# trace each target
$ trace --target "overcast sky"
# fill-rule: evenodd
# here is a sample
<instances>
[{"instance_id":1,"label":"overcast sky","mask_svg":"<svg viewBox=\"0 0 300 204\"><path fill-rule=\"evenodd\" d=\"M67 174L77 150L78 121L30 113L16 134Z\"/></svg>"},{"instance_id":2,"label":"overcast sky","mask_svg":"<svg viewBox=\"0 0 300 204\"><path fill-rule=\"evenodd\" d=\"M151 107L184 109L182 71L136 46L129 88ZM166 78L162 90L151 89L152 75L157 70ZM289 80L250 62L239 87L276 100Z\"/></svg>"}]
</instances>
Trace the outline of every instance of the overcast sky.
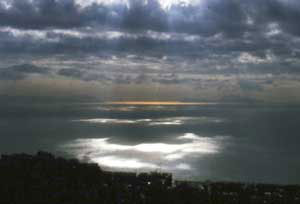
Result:
<instances>
[{"instance_id":1,"label":"overcast sky","mask_svg":"<svg viewBox=\"0 0 300 204\"><path fill-rule=\"evenodd\" d=\"M159 100L249 102L284 103L300 103L300 97L300 57L300 1L294 0L164 0L0 0L0 95L40 97L69 98L76 100L91 98L98 100Z\"/></svg>"}]
</instances>

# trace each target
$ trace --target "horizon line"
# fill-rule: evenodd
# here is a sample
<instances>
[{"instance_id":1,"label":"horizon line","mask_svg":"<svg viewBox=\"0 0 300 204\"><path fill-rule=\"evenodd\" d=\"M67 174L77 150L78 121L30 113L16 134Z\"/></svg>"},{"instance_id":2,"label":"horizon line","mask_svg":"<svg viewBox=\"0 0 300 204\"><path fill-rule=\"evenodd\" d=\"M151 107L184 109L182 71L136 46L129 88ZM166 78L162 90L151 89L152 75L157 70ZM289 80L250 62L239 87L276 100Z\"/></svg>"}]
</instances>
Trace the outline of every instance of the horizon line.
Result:
<instances>
[{"instance_id":1,"label":"horizon line","mask_svg":"<svg viewBox=\"0 0 300 204\"><path fill-rule=\"evenodd\" d=\"M108 101L103 103L103 104L114 105L215 105L220 103L214 102L191 102L173 101Z\"/></svg>"}]
</instances>

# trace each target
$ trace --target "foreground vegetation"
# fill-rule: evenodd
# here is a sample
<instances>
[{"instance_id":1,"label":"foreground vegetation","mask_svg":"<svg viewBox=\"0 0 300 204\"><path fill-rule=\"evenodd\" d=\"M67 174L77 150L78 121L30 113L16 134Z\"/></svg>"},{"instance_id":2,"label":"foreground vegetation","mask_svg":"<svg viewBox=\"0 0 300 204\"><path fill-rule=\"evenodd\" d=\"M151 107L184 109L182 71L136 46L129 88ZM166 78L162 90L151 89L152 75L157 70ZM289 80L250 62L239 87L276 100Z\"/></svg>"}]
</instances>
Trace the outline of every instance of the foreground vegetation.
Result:
<instances>
[{"instance_id":1,"label":"foreground vegetation","mask_svg":"<svg viewBox=\"0 0 300 204\"><path fill-rule=\"evenodd\" d=\"M66 203L71 204L88 204L99 203L109 204L113 203L118 204L174 204L178 203L183 204L236 204L240 203L245 204L273 203L284 204L296 204L300 203L300 186L293 185L285 186L278 185L256 184L231 183L219 182L188 182L172 181L172 174L155 172L135 174L137 173L111 172L104 171L96 164L81 163L75 159L65 159L60 157L56 157L49 153L43 152L39 152L35 155L20 154L6 155L2 155L0 161L0 204L17 204L21 203L58 204Z\"/></svg>"}]
</instances>

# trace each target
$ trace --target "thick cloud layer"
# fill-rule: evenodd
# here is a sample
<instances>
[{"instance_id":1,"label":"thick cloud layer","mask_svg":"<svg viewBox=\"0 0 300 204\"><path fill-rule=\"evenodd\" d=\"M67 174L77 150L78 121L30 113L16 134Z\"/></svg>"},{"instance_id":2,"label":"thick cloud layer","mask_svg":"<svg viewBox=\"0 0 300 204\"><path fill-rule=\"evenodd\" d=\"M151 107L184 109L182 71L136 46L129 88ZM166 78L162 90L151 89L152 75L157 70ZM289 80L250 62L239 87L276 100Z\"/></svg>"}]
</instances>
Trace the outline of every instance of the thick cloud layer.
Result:
<instances>
[{"instance_id":1,"label":"thick cloud layer","mask_svg":"<svg viewBox=\"0 0 300 204\"><path fill-rule=\"evenodd\" d=\"M0 80L18 80L25 79L29 76L46 76L57 77L61 79L79 80L85 82L97 82L105 84L124 85L156 84L164 86L178 85L187 86L192 90L205 90L207 94L214 91L221 92L230 92L230 96L234 98L249 94L269 93L273 96L283 93L282 89L299 86L300 31L297 25L300 18L300 6L297 0L268 0L264 1L254 0L239 1L235 0L204 0L186 1L179 3L175 1L167 6L160 0L138 0L118 1L92 0L84 3L80 0L6 0L0 2L0 56L2 64L0 68ZM47 67L48 71L41 73L25 73L13 67L24 64L29 64L39 67ZM276 94L270 91L277 89Z\"/></svg>"},{"instance_id":2,"label":"thick cloud layer","mask_svg":"<svg viewBox=\"0 0 300 204\"><path fill-rule=\"evenodd\" d=\"M239 1L233 0L225 1L221 0L201 1L197 4L181 4L171 6L165 10L157 0L148 0L141 1L129 0L126 5L124 3L108 5L110 4L96 3L89 6L83 7L77 2L73 0L26 0L22 1L14 0L6 0L0 6L0 25L17 28L30 29L63 28L76 28L88 26L97 26L124 30L139 31L151 30L155 31L189 33L207 36L219 33L223 33L228 36L234 37L242 35L248 32L260 32L270 23L275 23L279 25L282 30L292 34L299 35L300 33L297 24L300 18L300 9L299 2L295 0L286 1L282 0L270 0L262 1L254 0Z\"/></svg>"},{"instance_id":3,"label":"thick cloud layer","mask_svg":"<svg viewBox=\"0 0 300 204\"><path fill-rule=\"evenodd\" d=\"M25 77L31 74L37 74L41 75L44 74L48 74L50 70L49 68L43 68L35 66L31 64L20 64L22 65L17 65L5 68L0 69L0 79L3 80L17 80L27 78Z\"/></svg>"}]
</instances>

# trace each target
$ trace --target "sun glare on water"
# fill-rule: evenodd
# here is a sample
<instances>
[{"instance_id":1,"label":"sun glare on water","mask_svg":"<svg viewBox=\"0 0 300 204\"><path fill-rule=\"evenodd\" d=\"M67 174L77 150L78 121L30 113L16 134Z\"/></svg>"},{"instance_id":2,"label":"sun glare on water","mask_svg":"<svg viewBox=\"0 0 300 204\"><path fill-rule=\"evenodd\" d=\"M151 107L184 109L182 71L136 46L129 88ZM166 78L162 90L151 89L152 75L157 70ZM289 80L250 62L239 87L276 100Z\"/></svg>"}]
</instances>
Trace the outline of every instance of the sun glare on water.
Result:
<instances>
[{"instance_id":1,"label":"sun glare on water","mask_svg":"<svg viewBox=\"0 0 300 204\"><path fill-rule=\"evenodd\" d=\"M110 102L106 102L103 104L112 105L213 105L217 103L203 102L189 102L171 101L108 101Z\"/></svg>"},{"instance_id":2,"label":"sun glare on water","mask_svg":"<svg viewBox=\"0 0 300 204\"><path fill-rule=\"evenodd\" d=\"M67 151L79 159L88 158L90 161L95 162L104 167L119 169L153 169L158 168L160 163L164 163L164 169L169 170L188 170L192 168L189 160L195 156L199 157L209 155L217 154L221 151L224 140L227 140L227 137L222 137L218 136L214 137L204 137L191 133L185 133L185 134L175 137L173 142L167 143L162 142L154 143L139 143L131 145L118 143L113 143L110 138L83 138L74 140L61 146L61 148Z\"/></svg>"}]
</instances>

